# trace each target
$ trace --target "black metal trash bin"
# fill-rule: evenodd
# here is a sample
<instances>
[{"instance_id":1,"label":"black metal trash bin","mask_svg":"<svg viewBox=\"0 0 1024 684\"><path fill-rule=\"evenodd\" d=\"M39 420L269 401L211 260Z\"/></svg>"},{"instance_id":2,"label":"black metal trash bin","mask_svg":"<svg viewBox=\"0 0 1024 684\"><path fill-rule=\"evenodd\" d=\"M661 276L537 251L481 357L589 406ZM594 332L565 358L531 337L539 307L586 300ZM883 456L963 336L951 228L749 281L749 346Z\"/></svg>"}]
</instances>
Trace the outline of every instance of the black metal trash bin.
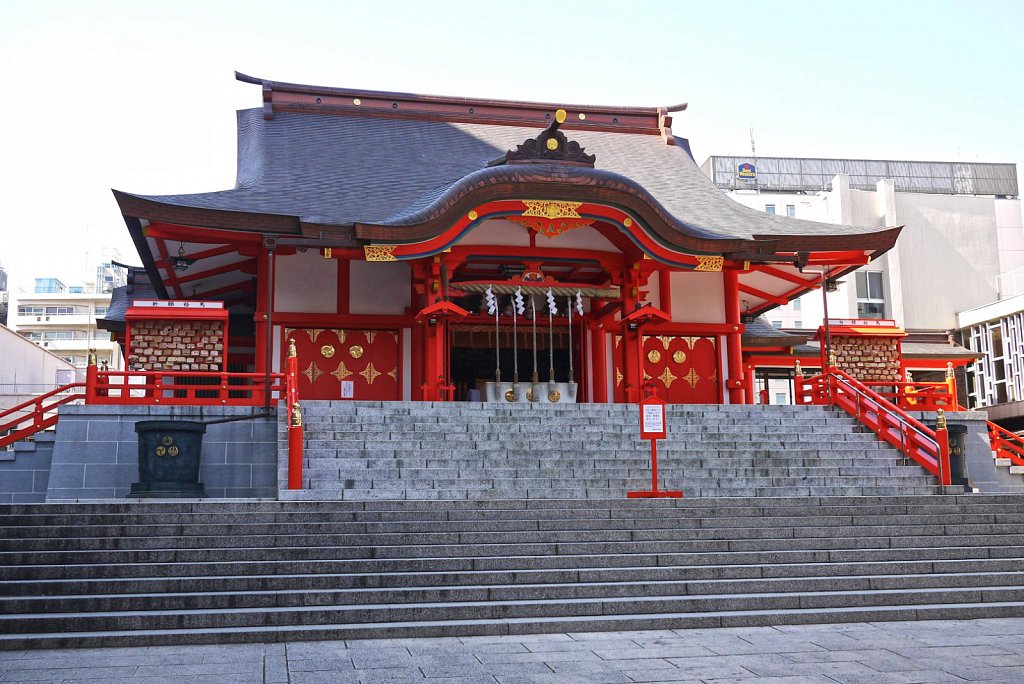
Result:
<instances>
[{"instance_id":1,"label":"black metal trash bin","mask_svg":"<svg viewBox=\"0 0 1024 684\"><path fill-rule=\"evenodd\" d=\"M947 423L947 430L949 443L950 461L950 480L952 485L962 485L966 487L968 483L968 477L966 459L967 426ZM933 424L932 429L936 429Z\"/></svg>"},{"instance_id":2,"label":"black metal trash bin","mask_svg":"<svg viewBox=\"0 0 1024 684\"><path fill-rule=\"evenodd\" d=\"M203 435L207 429L204 423L192 421L159 420L137 422L135 426L138 438L139 482L133 483L128 498L157 497L201 497L205 494L203 485L199 481L199 469Z\"/></svg>"}]
</instances>

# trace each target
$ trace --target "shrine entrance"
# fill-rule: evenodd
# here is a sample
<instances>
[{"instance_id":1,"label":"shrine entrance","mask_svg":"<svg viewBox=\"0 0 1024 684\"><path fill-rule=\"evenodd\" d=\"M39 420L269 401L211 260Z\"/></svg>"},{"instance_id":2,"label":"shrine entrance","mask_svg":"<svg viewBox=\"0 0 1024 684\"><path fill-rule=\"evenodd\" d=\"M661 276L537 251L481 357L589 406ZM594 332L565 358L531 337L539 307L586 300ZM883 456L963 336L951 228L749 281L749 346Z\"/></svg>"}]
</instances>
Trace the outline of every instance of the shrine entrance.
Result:
<instances>
[{"instance_id":1,"label":"shrine entrance","mask_svg":"<svg viewBox=\"0 0 1024 684\"><path fill-rule=\"evenodd\" d=\"M531 382L534 369L534 344L529 321L523 321L514 335L511 325L501 325L496 348L494 326L471 324L453 326L451 348L451 376L455 399L477 401L484 396L483 383L495 381L497 366L499 362L502 382L513 382L518 364L518 381L524 385ZM536 357L538 382L566 382L570 380L569 337L566 326L556 327L553 335L549 335L545 322L543 332L538 331ZM573 381L582 384L582 358L578 327L572 337ZM552 363L554 370L553 379L551 373Z\"/></svg>"}]
</instances>

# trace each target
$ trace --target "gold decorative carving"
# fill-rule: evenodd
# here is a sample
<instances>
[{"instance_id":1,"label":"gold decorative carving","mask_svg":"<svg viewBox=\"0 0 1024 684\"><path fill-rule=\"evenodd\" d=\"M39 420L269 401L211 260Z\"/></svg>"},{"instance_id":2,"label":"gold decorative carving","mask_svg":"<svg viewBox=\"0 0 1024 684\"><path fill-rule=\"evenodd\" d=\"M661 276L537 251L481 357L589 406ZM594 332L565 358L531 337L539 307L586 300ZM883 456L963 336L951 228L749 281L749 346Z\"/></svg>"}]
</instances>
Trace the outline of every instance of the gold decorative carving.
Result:
<instances>
[{"instance_id":1,"label":"gold decorative carving","mask_svg":"<svg viewBox=\"0 0 1024 684\"><path fill-rule=\"evenodd\" d=\"M680 378L690 384L691 390L695 389L695 386L701 378L695 371L692 367L688 373Z\"/></svg>"},{"instance_id":2,"label":"gold decorative carving","mask_svg":"<svg viewBox=\"0 0 1024 684\"><path fill-rule=\"evenodd\" d=\"M653 364L657 364L661 359L661 354L658 350L654 349L649 352L647 356L648 360Z\"/></svg>"},{"instance_id":3,"label":"gold decorative carving","mask_svg":"<svg viewBox=\"0 0 1024 684\"><path fill-rule=\"evenodd\" d=\"M306 370L302 371L302 374L306 376L311 383L315 382L323 373L315 364L311 362L309 366Z\"/></svg>"},{"instance_id":4,"label":"gold decorative carving","mask_svg":"<svg viewBox=\"0 0 1024 684\"><path fill-rule=\"evenodd\" d=\"M398 368L396 367L390 371L385 374L391 377L396 383L398 380Z\"/></svg>"},{"instance_id":5,"label":"gold decorative carving","mask_svg":"<svg viewBox=\"0 0 1024 684\"><path fill-rule=\"evenodd\" d=\"M619 347L622 340L622 336L620 335L615 335L614 338L614 346L616 349Z\"/></svg>"},{"instance_id":6,"label":"gold decorative carving","mask_svg":"<svg viewBox=\"0 0 1024 684\"><path fill-rule=\"evenodd\" d=\"M546 146L548 150L555 151L558 147L558 140L553 137L548 139L546 142Z\"/></svg>"},{"instance_id":7,"label":"gold decorative carving","mask_svg":"<svg viewBox=\"0 0 1024 684\"><path fill-rule=\"evenodd\" d=\"M700 338L696 337L681 337L680 339L684 341L688 346L691 351L692 351L696 343Z\"/></svg>"},{"instance_id":8,"label":"gold decorative carving","mask_svg":"<svg viewBox=\"0 0 1024 684\"><path fill-rule=\"evenodd\" d=\"M694 270L700 272L720 272L723 270L724 262L724 258L721 256L697 256L698 263Z\"/></svg>"},{"instance_id":9,"label":"gold decorative carving","mask_svg":"<svg viewBox=\"0 0 1024 684\"><path fill-rule=\"evenodd\" d=\"M331 374L339 380L339 382L344 380L353 374L353 372L347 369L345 363L342 361L337 369L334 370Z\"/></svg>"},{"instance_id":10,"label":"gold decorative carving","mask_svg":"<svg viewBox=\"0 0 1024 684\"><path fill-rule=\"evenodd\" d=\"M368 385L372 385L373 383L382 373L376 370L376 369L371 361L364 370L358 373L366 379Z\"/></svg>"},{"instance_id":11,"label":"gold decorative carving","mask_svg":"<svg viewBox=\"0 0 1024 684\"><path fill-rule=\"evenodd\" d=\"M522 216L536 216L550 219L561 218L582 218L578 212L578 208L582 205L582 202L522 200L527 209L523 212Z\"/></svg>"},{"instance_id":12,"label":"gold decorative carving","mask_svg":"<svg viewBox=\"0 0 1024 684\"><path fill-rule=\"evenodd\" d=\"M615 374L616 372L616 387L619 387L622 383L624 376L620 370L616 368Z\"/></svg>"},{"instance_id":13,"label":"gold decorative carving","mask_svg":"<svg viewBox=\"0 0 1024 684\"><path fill-rule=\"evenodd\" d=\"M175 457L179 455L179 447L175 445L167 447L167 454L171 457Z\"/></svg>"},{"instance_id":14,"label":"gold decorative carving","mask_svg":"<svg viewBox=\"0 0 1024 684\"><path fill-rule=\"evenodd\" d=\"M674 352L672 357L674 362L681 365L686 361L686 354L681 350L677 350L679 351Z\"/></svg>"},{"instance_id":15,"label":"gold decorative carving","mask_svg":"<svg viewBox=\"0 0 1024 684\"><path fill-rule=\"evenodd\" d=\"M632 226L633 225L633 221L631 218L627 217L623 219L623 225L628 228Z\"/></svg>"},{"instance_id":16,"label":"gold decorative carving","mask_svg":"<svg viewBox=\"0 0 1024 684\"><path fill-rule=\"evenodd\" d=\"M392 262L397 260L393 253L397 246L395 245L364 245L364 257L367 262Z\"/></svg>"},{"instance_id":17,"label":"gold decorative carving","mask_svg":"<svg viewBox=\"0 0 1024 684\"><path fill-rule=\"evenodd\" d=\"M168 435L163 437L162 436L161 441L162 445L167 446L173 444L173 438Z\"/></svg>"},{"instance_id":18,"label":"gold decorative carving","mask_svg":"<svg viewBox=\"0 0 1024 684\"><path fill-rule=\"evenodd\" d=\"M672 383L678 378L674 375L666 365L663 371L659 378L665 386L666 388L670 388Z\"/></svg>"},{"instance_id":19,"label":"gold decorative carving","mask_svg":"<svg viewBox=\"0 0 1024 684\"><path fill-rule=\"evenodd\" d=\"M320 350L322 355L326 358L332 358L335 354L335 349L333 345L323 345Z\"/></svg>"},{"instance_id":20,"label":"gold decorative carving","mask_svg":"<svg viewBox=\"0 0 1024 684\"><path fill-rule=\"evenodd\" d=\"M550 402L555 403L560 402L561 395L559 389L553 389L548 394L548 398Z\"/></svg>"},{"instance_id":21,"label":"gold decorative carving","mask_svg":"<svg viewBox=\"0 0 1024 684\"><path fill-rule=\"evenodd\" d=\"M311 343L314 343L316 338L324 329L308 328L305 331L309 337Z\"/></svg>"},{"instance_id":22,"label":"gold decorative carving","mask_svg":"<svg viewBox=\"0 0 1024 684\"><path fill-rule=\"evenodd\" d=\"M365 333L366 335L368 344L372 345L378 333L374 331L369 331Z\"/></svg>"},{"instance_id":23,"label":"gold decorative carving","mask_svg":"<svg viewBox=\"0 0 1024 684\"><path fill-rule=\"evenodd\" d=\"M504 395L505 399L509 402L513 402L517 401L517 397L516 392L514 388L509 388Z\"/></svg>"},{"instance_id":24,"label":"gold decorative carving","mask_svg":"<svg viewBox=\"0 0 1024 684\"><path fill-rule=\"evenodd\" d=\"M670 336L666 336L658 336L657 338L662 344L664 350L666 351L669 349L670 345L674 338Z\"/></svg>"},{"instance_id":25,"label":"gold decorative carving","mask_svg":"<svg viewBox=\"0 0 1024 684\"><path fill-rule=\"evenodd\" d=\"M361 358L364 354L364 350L360 345L354 345L349 348L349 353L352 358L357 359Z\"/></svg>"},{"instance_id":26,"label":"gold decorative carving","mask_svg":"<svg viewBox=\"0 0 1024 684\"><path fill-rule=\"evenodd\" d=\"M467 215L469 219L469 220L474 221L478 218L478 213L474 210L470 210Z\"/></svg>"},{"instance_id":27,"label":"gold decorative carving","mask_svg":"<svg viewBox=\"0 0 1024 684\"><path fill-rule=\"evenodd\" d=\"M295 427L302 427L302 421L301 408L299 402L295 402L292 407L291 417L291 425Z\"/></svg>"}]
</instances>

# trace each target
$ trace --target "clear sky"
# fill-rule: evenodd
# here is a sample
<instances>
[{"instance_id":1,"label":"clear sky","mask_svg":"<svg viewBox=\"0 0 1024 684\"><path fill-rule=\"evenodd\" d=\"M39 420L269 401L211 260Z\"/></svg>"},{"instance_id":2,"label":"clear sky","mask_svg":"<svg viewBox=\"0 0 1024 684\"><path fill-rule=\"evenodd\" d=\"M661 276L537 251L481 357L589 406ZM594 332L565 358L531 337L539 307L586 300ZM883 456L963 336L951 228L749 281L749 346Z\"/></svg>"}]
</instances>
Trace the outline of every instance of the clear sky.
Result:
<instances>
[{"instance_id":1,"label":"clear sky","mask_svg":"<svg viewBox=\"0 0 1024 684\"><path fill-rule=\"evenodd\" d=\"M758 155L1003 162L1024 162L1021 31L1024 26L1024 1L869 0L846 2L581 1L473 2L366 0L264 2L117 0L88 1L0 0L0 259L15 286L30 287L35 276L58 276L69 282L84 278L104 247L120 248L123 262L139 263L109 189L155 194L216 190L233 186L235 155L234 109L259 106L259 87L234 82L233 70L273 80L384 90L574 103L655 106L689 102L690 110L676 115L673 132L689 138L699 163L711 154L748 154L753 125Z\"/></svg>"}]
</instances>

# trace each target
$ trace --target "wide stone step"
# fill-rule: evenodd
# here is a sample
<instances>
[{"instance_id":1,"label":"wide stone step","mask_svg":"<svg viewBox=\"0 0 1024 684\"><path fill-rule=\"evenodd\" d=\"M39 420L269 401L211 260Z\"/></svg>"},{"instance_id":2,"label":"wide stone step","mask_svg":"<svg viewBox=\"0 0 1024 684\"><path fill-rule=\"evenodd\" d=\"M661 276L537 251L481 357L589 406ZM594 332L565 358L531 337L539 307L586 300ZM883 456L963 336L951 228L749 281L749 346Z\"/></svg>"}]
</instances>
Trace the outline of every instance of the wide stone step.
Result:
<instances>
[{"instance_id":1,"label":"wide stone step","mask_svg":"<svg viewBox=\"0 0 1024 684\"><path fill-rule=\"evenodd\" d=\"M818 610L967 603L978 605L988 603L1024 606L1024 586L992 586L988 587L928 588L904 590L831 591L783 593L773 592L732 595L679 596L675 595L556 599L368 604L212 609L183 609L156 611L104 611L84 613L18 614L0 615L0 632L3 636L43 632L142 629L198 629L279 625L322 625L340 622L348 624L432 620L484 620L649 614L653 612L684 613L783 610Z\"/></svg>"}]
</instances>

